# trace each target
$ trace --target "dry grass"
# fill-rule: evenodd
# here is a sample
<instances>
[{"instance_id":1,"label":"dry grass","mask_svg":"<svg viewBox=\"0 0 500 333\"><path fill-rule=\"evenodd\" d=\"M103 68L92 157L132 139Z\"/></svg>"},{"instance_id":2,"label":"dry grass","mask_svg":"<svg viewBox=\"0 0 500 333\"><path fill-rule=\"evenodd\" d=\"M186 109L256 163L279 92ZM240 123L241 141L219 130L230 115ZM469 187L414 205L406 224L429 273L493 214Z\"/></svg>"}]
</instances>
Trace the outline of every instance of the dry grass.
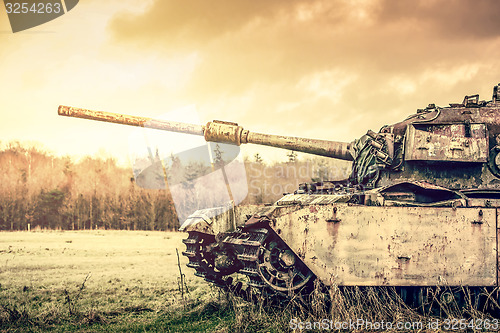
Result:
<instances>
[{"instance_id":1,"label":"dry grass","mask_svg":"<svg viewBox=\"0 0 500 333\"><path fill-rule=\"evenodd\" d=\"M186 235L179 233L155 232L103 231L84 231L74 232L49 231L45 232L0 232L0 324L2 328L23 327L46 328L52 325L73 324L112 323L122 320L134 321L138 315L149 317L168 309L173 305L179 304L181 297L178 291L178 269L175 248L184 249L181 239ZM181 257L191 294L196 295L205 293L206 285L202 280L193 278L192 272L185 267L187 261Z\"/></svg>"},{"instance_id":2,"label":"dry grass","mask_svg":"<svg viewBox=\"0 0 500 333\"><path fill-rule=\"evenodd\" d=\"M408 307L391 289L361 288L331 288L325 293L318 285L308 300L308 307L297 299L277 307L269 306L262 302L252 304L209 285L193 275L193 271L185 266L187 259L180 257L189 293L182 296L179 290L179 269L177 263L176 248L183 252L185 248L181 241L185 234L164 232L92 231L68 232L55 231L51 232L14 232L0 233L0 331L13 332L69 331L88 332L100 331L115 332L142 332L146 331L185 332L291 332L290 322L312 323L327 320L335 323L362 320L373 322L396 322L422 323L424 329L438 318L443 325L444 318L491 319L491 315L474 310L473 297L465 298L466 307L461 308L452 303L437 311L428 309L418 312ZM497 307L494 294L488 300L489 307ZM435 303L441 302L439 295L430 295L429 299Z\"/></svg>"}]
</instances>

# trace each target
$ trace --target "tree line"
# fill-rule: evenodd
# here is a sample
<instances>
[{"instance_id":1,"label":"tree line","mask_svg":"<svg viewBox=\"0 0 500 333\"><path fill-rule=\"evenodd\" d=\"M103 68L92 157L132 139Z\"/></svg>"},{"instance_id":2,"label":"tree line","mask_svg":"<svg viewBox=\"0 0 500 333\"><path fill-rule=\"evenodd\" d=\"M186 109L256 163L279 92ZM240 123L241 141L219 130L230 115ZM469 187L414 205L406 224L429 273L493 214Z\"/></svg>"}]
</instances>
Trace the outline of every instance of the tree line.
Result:
<instances>
[{"instance_id":1,"label":"tree line","mask_svg":"<svg viewBox=\"0 0 500 333\"><path fill-rule=\"evenodd\" d=\"M163 188L146 188L137 184L132 168L121 167L112 157L88 157L75 161L69 157L59 157L35 146L29 146L16 142L11 142L0 149L0 230L26 230L30 228L73 230L100 229L153 230L178 230L179 220L168 183L180 183L186 191L183 198L176 197L178 207L194 208L198 190L193 181L207 173L207 167L194 163L182 164L172 156L171 166L158 172L168 174L167 186ZM345 175L350 166L335 161L316 158L306 158L299 160L296 154L288 152L286 162L265 163L258 154L251 158L246 157L243 162L246 173L247 194L241 204L261 204L275 201L285 192L290 192L297 188L299 183L326 179L330 177L338 178ZM220 187L220 191L224 191L226 187Z\"/></svg>"}]
</instances>

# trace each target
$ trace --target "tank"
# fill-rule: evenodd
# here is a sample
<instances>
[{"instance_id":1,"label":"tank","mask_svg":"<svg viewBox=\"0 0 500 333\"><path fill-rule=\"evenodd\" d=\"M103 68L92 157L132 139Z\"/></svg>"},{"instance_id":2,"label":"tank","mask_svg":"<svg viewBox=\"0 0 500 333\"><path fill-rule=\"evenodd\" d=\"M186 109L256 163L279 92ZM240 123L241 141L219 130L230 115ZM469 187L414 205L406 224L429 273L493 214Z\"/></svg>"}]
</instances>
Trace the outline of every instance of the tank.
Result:
<instances>
[{"instance_id":1,"label":"tank","mask_svg":"<svg viewBox=\"0 0 500 333\"><path fill-rule=\"evenodd\" d=\"M444 108L431 104L400 122L383 127L377 132L371 131L351 142L340 142L271 135L251 132L234 123L214 121L202 126L161 121L63 106L58 107L60 115L139 126L203 135L207 141L227 143L238 145L246 143L264 145L352 161L352 172L347 180L301 184L294 193L287 194L273 204L264 206L235 206L225 210L219 207L193 212L179 229L188 233L184 255L190 259L188 264L200 278L242 294L254 292L286 299L311 287L316 280L326 287L395 287L405 301L421 304L422 290L428 287L447 287L442 290L466 287L494 289L499 286L498 221L500 202L500 90L498 85L493 88L493 98L489 101L480 100L478 95L466 96L461 103L452 103ZM237 273L246 277L246 282L233 283L232 277ZM448 303L454 292L442 292L441 300Z\"/></svg>"}]
</instances>

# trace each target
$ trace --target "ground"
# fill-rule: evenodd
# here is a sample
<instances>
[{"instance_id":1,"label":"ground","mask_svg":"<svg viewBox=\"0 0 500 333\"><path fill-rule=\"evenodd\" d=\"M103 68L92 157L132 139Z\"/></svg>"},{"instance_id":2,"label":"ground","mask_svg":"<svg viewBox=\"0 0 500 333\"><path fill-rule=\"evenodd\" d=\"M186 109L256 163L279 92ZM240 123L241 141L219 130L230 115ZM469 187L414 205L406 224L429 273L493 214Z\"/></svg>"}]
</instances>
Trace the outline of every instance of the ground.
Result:
<instances>
[{"instance_id":1,"label":"ground","mask_svg":"<svg viewBox=\"0 0 500 333\"><path fill-rule=\"evenodd\" d=\"M484 322L494 320L491 315L478 312L470 307L459 309L450 307L433 314L417 312L408 308L395 297L372 288L339 292L338 288L330 288L328 307L323 293L313 293L308 309L293 301L281 307L269 307L261 302L253 304L213 287L194 275L194 271L186 267L187 259L180 254L185 248L182 240L187 234L174 232L128 231L97 231L0 232L0 332L101 332L232 332L310 332L308 325L330 324L341 324L362 319L368 323L389 322L420 326L426 331L440 331L429 325L438 321L442 329L447 320L481 321L480 329L485 330ZM185 279L181 289L177 251Z\"/></svg>"},{"instance_id":2,"label":"ground","mask_svg":"<svg viewBox=\"0 0 500 333\"><path fill-rule=\"evenodd\" d=\"M77 330L112 329L118 331L167 329L167 318L158 314L167 314L170 307L181 306L183 300L179 288L179 268L177 262L176 248L179 252L182 270L185 275L189 293L185 295L186 302L200 296L219 292L211 289L203 280L193 277L193 272L185 266L187 259L180 254L185 248L181 241L185 234L172 232L92 231L48 231L44 232L0 232L0 328L12 330Z\"/></svg>"}]
</instances>

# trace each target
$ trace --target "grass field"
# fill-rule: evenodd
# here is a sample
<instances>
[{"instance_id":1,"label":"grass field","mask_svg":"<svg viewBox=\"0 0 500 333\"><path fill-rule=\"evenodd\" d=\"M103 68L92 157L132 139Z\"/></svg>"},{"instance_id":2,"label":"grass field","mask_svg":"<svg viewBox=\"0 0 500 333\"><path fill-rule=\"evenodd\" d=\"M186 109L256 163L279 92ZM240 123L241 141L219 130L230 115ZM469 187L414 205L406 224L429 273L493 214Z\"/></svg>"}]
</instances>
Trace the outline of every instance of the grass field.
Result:
<instances>
[{"instance_id":1,"label":"grass field","mask_svg":"<svg viewBox=\"0 0 500 333\"><path fill-rule=\"evenodd\" d=\"M225 294L194 275L194 270L186 267L187 259L181 253L185 248L182 239L188 234L171 232L121 231L85 231L0 232L0 332L97 332L101 331L112 332L279 332L286 330L287 318L272 310L264 311L261 306L256 306ZM188 292L182 295L179 286L179 269L176 249L178 249Z\"/></svg>"},{"instance_id":2,"label":"grass field","mask_svg":"<svg viewBox=\"0 0 500 333\"><path fill-rule=\"evenodd\" d=\"M0 328L8 331L75 330L87 331L102 330L122 331L169 330L167 323L172 308L184 306L178 286L179 270L177 263L176 249L182 252L185 247L180 240L186 235L179 233L155 232L105 231L48 232L0 232ZM193 300L210 298L216 291L211 290L203 280L193 277L193 272L185 266L187 260L181 254L180 258L189 290L185 303L192 305Z\"/></svg>"},{"instance_id":3,"label":"grass field","mask_svg":"<svg viewBox=\"0 0 500 333\"><path fill-rule=\"evenodd\" d=\"M182 239L187 235L180 233L166 232L126 231L47 231L43 232L0 232L0 332L66 332L70 331L85 332L222 332L289 332L291 319L306 322L318 321L325 317L337 323L362 318L373 321L392 321L421 322L425 325L437 317L419 314L388 296L381 295L370 288L347 296L330 289L330 298L333 304L328 310L321 306L323 295L319 294L311 300L312 307L306 310L293 302L281 309L265 307L262 303L252 304L210 286L186 267L187 259L180 254L181 267L184 274L188 291L182 295L179 286L179 268L177 261L176 248L181 252L185 249ZM490 317L469 308L459 310L451 309L440 318L461 318L486 319Z\"/></svg>"}]
</instances>

